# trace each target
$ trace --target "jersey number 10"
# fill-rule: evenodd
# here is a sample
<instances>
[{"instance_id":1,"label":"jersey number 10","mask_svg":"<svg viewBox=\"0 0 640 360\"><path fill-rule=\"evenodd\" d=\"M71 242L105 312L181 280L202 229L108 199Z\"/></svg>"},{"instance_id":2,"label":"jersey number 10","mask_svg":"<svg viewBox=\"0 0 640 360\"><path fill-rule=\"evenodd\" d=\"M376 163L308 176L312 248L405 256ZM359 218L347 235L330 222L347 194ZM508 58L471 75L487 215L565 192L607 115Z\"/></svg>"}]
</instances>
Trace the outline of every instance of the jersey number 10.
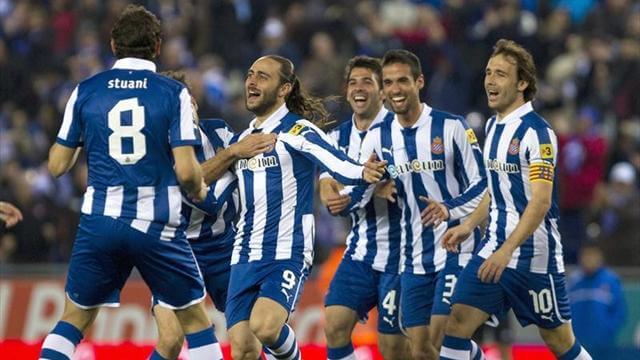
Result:
<instances>
[{"instance_id":1,"label":"jersey number 10","mask_svg":"<svg viewBox=\"0 0 640 360\"><path fill-rule=\"evenodd\" d=\"M108 113L108 127L114 132L108 137L109 155L122 165L131 165L135 164L146 155L146 139L144 135L141 131L145 124L145 116L144 107L138 104L138 98L128 98L130 99L120 100ZM123 139L131 138L133 152L124 154L122 149ZM121 119L122 113L131 111L131 125L123 125Z\"/></svg>"}]
</instances>

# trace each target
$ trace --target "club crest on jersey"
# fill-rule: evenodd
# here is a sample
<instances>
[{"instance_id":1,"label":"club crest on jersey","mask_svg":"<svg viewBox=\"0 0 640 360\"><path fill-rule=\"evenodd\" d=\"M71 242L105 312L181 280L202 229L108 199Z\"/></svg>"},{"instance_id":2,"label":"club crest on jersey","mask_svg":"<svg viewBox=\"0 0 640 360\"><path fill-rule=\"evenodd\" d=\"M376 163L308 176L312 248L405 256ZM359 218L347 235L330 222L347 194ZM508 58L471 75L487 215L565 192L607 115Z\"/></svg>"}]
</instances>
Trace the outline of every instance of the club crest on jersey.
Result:
<instances>
[{"instance_id":1,"label":"club crest on jersey","mask_svg":"<svg viewBox=\"0 0 640 360\"><path fill-rule=\"evenodd\" d=\"M514 138L511 142L508 148L508 153L512 155L515 155L519 153L520 147L519 143L520 143L519 139L518 138Z\"/></svg>"},{"instance_id":2,"label":"club crest on jersey","mask_svg":"<svg viewBox=\"0 0 640 360\"><path fill-rule=\"evenodd\" d=\"M259 170L278 166L278 162L276 156L267 156L265 157L255 157L248 159L244 159L238 160L236 167L239 170L244 170L246 169L252 171L257 171Z\"/></svg>"},{"instance_id":3,"label":"club crest on jersey","mask_svg":"<svg viewBox=\"0 0 640 360\"><path fill-rule=\"evenodd\" d=\"M437 154L438 155L443 153L444 151L444 145L441 138L439 137L435 137L432 141L431 150L433 154Z\"/></svg>"}]
</instances>

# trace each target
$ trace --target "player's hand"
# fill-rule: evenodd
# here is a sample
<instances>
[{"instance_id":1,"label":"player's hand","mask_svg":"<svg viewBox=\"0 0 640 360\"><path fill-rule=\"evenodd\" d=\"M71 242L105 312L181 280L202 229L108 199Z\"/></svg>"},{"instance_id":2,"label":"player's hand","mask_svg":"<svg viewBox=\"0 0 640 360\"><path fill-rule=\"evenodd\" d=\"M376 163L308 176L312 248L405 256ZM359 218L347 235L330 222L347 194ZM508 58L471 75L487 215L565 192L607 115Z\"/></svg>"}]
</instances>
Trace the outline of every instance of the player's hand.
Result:
<instances>
[{"instance_id":1,"label":"player's hand","mask_svg":"<svg viewBox=\"0 0 640 360\"><path fill-rule=\"evenodd\" d=\"M268 152L274 149L277 137L276 134L268 133L270 134L250 134L248 135L238 142L229 147L235 157L242 159L247 158L251 158L262 153Z\"/></svg>"},{"instance_id":2,"label":"player's hand","mask_svg":"<svg viewBox=\"0 0 640 360\"><path fill-rule=\"evenodd\" d=\"M367 183L375 183L379 182L384 175L385 171L385 167L387 163L386 161L377 161L377 157L375 153L370 156L370 158L364 163L363 178Z\"/></svg>"},{"instance_id":3,"label":"player's hand","mask_svg":"<svg viewBox=\"0 0 640 360\"><path fill-rule=\"evenodd\" d=\"M198 203L203 201L207 196L208 192L208 188L206 184L203 179L201 184L200 189L197 193L193 194L189 194L189 198L193 201Z\"/></svg>"},{"instance_id":4,"label":"player's hand","mask_svg":"<svg viewBox=\"0 0 640 360\"><path fill-rule=\"evenodd\" d=\"M451 228L446 231L443 237L442 246L444 248L449 252L458 253L459 251L459 245L471 235L471 231L463 224L456 226Z\"/></svg>"},{"instance_id":5,"label":"player's hand","mask_svg":"<svg viewBox=\"0 0 640 360\"><path fill-rule=\"evenodd\" d=\"M487 283L491 282L496 283L500 280L502 274L511 259L511 255L503 249L497 249L490 257L486 259L480 267L478 271L478 276L481 281Z\"/></svg>"},{"instance_id":6,"label":"player's hand","mask_svg":"<svg viewBox=\"0 0 640 360\"><path fill-rule=\"evenodd\" d=\"M321 202L327 207L329 211L332 215L336 215L343 211L348 206L351 201L351 197L348 195L343 195L339 193L344 187L334 179L324 179L320 181L320 188L319 190Z\"/></svg>"},{"instance_id":7,"label":"player's hand","mask_svg":"<svg viewBox=\"0 0 640 360\"><path fill-rule=\"evenodd\" d=\"M385 199L390 202L395 203L396 202L397 190L394 180L386 180L388 181L381 182L377 184L374 190L374 196Z\"/></svg>"},{"instance_id":8,"label":"player's hand","mask_svg":"<svg viewBox=\"0 0 640 360\"><path fill-rule=\"evenodd\" d=\"M426 208L422 210L421 215L421 220L422 224L426 227L432 225L437 226L444 221L448 220L449 216L449 212L447 207L441 203L424 196L420 196L420 200L428 204Z\"/></svg>"},{"instance_id":9,"label":"player's hand","mask_svg":"<svg viewBox=\"0 0 640 360\"><path fill-rule=\"evenodd\" d=\"M23 215L19 209L10 203L6 202L0 201L0 219L5 222L7 228L10 228L17 224L19 221L23 220Z\"/></svg>"}]
</instances>

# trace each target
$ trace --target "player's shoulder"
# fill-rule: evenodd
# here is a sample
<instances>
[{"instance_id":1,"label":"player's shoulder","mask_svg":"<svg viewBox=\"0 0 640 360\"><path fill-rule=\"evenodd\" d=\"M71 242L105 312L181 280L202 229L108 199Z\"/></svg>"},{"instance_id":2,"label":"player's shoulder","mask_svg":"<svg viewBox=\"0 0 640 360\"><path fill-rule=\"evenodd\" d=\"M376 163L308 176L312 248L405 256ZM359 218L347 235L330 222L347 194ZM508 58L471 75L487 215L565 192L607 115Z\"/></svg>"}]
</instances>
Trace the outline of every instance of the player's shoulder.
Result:
<instances>
[{"instance_id":1,"label":"player's shoulder","mask_svg":"<svg viewBox=\"0 0 640 360\"><path fill-rule=\"evenodd\" d=\"M200 124L203 129L211 131L215 131L220 129L224 129L228 130L232 132L232 130L228 123L223 119L219 118L207 118L205 119L201 119L199 120Z\"/></svg>"},{"instance_id":2,"label":"player's shoulder","mask_svg":"<svg viewBox=\"0 0 640 360\"><path fill-rule=\"evenodd\" d=\"M318 126L314 124L310 121L306 119L297 119L293 124L286 132L292 135L304 135L310 132L319 134L326 135L324 131L321 130Z\"/></svg>"},{"instance_id":3,"label":"player's shoulder","mask_svg":"<svg viewBox=\"0 0 640 360\"><path fill-rule=\"evenodd\" d=\"M541 115L534 111L530 111L521 117L522 121L530 128L537 130L552 130L551 126Z\"/></svg>"},{"instance_id":4,"label":"player's shoulder","mask_svg":"<svg viewBox=\"0 0 640 360\"><path fill-rule=\"evenodd\" d=\"M440 120L444 122L450 122L462 124L464 126L466 126L466 121L464 117L464 116L459 115L438 109L432 108L430 115L434 120Z\"/></svg>"}]
</instances>

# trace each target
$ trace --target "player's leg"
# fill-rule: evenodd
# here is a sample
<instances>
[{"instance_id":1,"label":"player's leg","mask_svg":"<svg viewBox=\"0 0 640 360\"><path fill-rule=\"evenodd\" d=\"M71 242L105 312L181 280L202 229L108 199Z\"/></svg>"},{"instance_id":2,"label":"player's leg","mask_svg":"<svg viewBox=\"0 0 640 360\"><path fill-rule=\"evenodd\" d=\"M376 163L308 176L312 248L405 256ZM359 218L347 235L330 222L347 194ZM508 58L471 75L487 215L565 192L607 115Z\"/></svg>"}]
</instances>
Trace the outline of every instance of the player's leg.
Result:
<instances>
[{"instance_id":1,"label":"player's leg","mask_svg":"<svg viewBox=\"0 0 640 360\"><path fill-rule=\"evenodd\" d=\"M327 341L327 351L328 359L354 359L354 350L351 338L353 330L359 318L366 321L369 310L375 306L378 297L377 290L379 272L374 271L371 266L360 261L355 261L345 257L340 264L331 282L325 301L325 333Z\"/></svg>"},{"instance_id":2,"label":"player's leg","mask_svg":"<svg viewBox=\"0 0 640 360\"><path fill-rule=\"evenodd\" d=\"M430 322L431 336L431 341L437 351L439 351L444 337L444 332L448 317L451 311L451 299L457 280L457 276L462 268L457 265L457 257L450 257L447 262L444 269L438 273L434 296Z\"/></svg>"},{"instance_id":3,"label":"player's leg","mask_svg":"<svg viewBox=\"0 0 640 360\"><path fill-rule=\"evenodd\" d=\"M118 306L120 290L124 284L131 270L132 266L126 255L120 248L121 239L118 234L129 229L127 225L107 217L82 215L73 248L68 271L65 290L67 294L63 315L50 334L44 339L40 359L70 359L77 345L81 340L85 331L93 322L98 313L100 306Z\"/></svg>"},{"instance_id":4,"label":"player's leg","mask_svg":"<svg viewBox=\"0 0 640 360\"><path fill-rule=\"evenodd\" d=\"M249 325L251 310L258 296L259 288L258 282L263 276L258 266L254 263L239 264L231 265L228 293L227 294L225 314L232 353L233 360L255 360L259 358L262 350L262 346L260 342L253 333Z\"/></svg>"},{"instance_id":5,"label":"player's leg","mask_svg":"<svg viewBox=\"0 0 640 360\"><path fill-rule=\"evenodd\" d=\"M592 358L588 352L582 347L575 337L570 323L566 323L553 329L546 329L539 327L539 332L542 338L551 351L561 360L571 360L575 359L582 360L591 360Z\"/></svg>"},{"instance_id":6,"label":"player's leg","mask_svg":"<svg viewBox=\"0 0 640 360\"><path fill-rule=\"evenodd\" d=\"M419 275L407 273L401 274L401 309L402 325L409 340L412 359L437 359L437 352L431 343L430 334L429 323L433 302L436 281L435 274L423 275Z\"/></svg>"},{"instance_id":7,"label":"player's leg","mask_svg":"<svg viewBox=\"0 0 640 360\"><path fill-rule=\"evenodd\" d=\"M445 333L440 350L440 359L470 359L474 345L471 338L476 330L493 314L501 314L504 307L505 295L500 285L491 283L483 283L477 276L477 272L484 259L478 256L474 256L460 274L451 300L452 304L451 312L446 322Z\"/></svg>"},{"instance_id":8,"label":"player's leg","mask_svg":"<svg viewBox=\"0 0 640 360\"><path fill-rule=\"evenodd\" d=\"M193 253L183 233L178 231L171 241L162 240L137 231L130 237L130 247L135 254L134 262L142 277L150 288L154 298L158 300L158 305L174 311L184 333L188 346L190 358L195 360L204 359L221 359L221 355L216 349L214 345L217 341L203 303L205 296L204 283Z\"/></svg>"},{"instance_id":9,"label":"player's leg","mask_svg":"<svg viewBox=\"0 0 640 360\"><path fill-rule=\"evenodd\" d=\"M184 334L180 323L173 310L158 305L154 305L153 312L158 331L158 340L153 353L149 360L176 359L181 351L184 340Z\"/></svg>"},{"instance_id":10,"label":"player's leg","mask_svg":"<svg viewBox=\"0 0 640 360\"><path fill-rule=\"evenodd\" d=\"M410 358L410 345L408 339L402 332L399 319L400 307L401 282L400 275L394 274L380 273L377 287L378 291L378 347L380 352L385 360L404 359Z\"/></svg>"},{"instance_id":11,"label":"player's leg","mask_svg":"<svg viewBox=\"0 0 640 360\"><path fill-rule=\"evenodd\" d=\"M306 265L291 261L277 261L266 266L270 270L261 283L259 297L252 309L250 320L250 327L254 334L261 342L268 353L281 360L291 360L300 358L300 351L292 328L286 322L290 314L294 309L301 292L308 273Z\"/></svg>"}]
</instances>

